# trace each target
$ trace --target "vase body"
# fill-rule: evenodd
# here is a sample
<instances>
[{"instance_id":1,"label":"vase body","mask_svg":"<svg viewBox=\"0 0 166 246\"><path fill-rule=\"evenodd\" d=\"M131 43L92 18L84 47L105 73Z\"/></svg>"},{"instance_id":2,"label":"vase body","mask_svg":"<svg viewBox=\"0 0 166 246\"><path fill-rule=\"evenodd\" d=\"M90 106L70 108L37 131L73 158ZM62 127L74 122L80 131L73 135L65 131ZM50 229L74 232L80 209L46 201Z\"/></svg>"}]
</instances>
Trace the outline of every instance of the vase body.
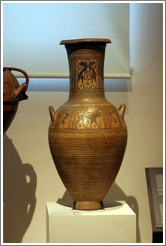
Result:
<instances>
[{"instance_id":1,"label":"vase body","mask_svg":"<svg viewBox=\"0 0 166 246\"><path fill-rule=\"evenodd\" d=\"M12 122L17 111L19 101L27 99L29 97L24 93L26 92L29 80L29 78L27 74L24 70L18 68L10 67L4 67L3 70L3 133L5 134L7 130ZM11 73L12 70L23 73L25 77L26 81L26 82L21 85L20 86L16 78L12 72Z\"/></svg>"},{"instance_id":2,"label":"vase body","mask_svg":"<svg viewBox=\"0 0 166 246\"><path fill-rule=\"evenodd\" d=\"M127 139L127 129L124 120L125 105L123 104L118 109L106 100L104 92L104 81L103 77L105 46L111 41L107 39L79 39L77 40L65 40L60 43L66 47L68 56L70 72L70 91L68 101L56 111L50 105L51 122L49 128L49 145L54 162L58 172L66 188L71 195L74 201L73 205L74 209L83 210L94 210L102 208L102 201L115 179L120 168L126 147Z\"/></svg>"}]
</instances>

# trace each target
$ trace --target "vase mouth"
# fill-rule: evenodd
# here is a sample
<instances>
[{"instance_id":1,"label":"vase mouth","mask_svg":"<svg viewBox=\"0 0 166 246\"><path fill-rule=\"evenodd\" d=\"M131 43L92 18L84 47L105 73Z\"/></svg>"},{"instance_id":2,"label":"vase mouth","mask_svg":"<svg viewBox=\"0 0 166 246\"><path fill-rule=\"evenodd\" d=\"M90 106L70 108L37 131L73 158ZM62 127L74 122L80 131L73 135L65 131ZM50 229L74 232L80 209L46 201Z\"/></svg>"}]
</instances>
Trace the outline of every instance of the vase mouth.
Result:
<instances>
[{"instance_id":1,"label":"vase mouth","mask_svg":"<svg viewBox=\"0 0 166 246\"><path fill-rule=\"evenodd\" d=\"M93 38L84 38L82 39L78 39L62 40L60 43L60 45L64 45L73 44L77 45L75 44L86 43L102 43L106 44L107 43L111 43L111 40L109 39Z\"/></svg>"}]
</instances>

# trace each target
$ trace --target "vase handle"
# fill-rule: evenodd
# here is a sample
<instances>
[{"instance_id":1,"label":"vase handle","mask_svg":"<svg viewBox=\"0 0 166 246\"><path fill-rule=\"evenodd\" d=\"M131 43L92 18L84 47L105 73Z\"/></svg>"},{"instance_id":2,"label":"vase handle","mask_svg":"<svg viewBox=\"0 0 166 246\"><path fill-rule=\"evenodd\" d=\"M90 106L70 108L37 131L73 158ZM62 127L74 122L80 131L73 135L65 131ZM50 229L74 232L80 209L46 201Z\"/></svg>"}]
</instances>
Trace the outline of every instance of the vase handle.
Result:
<instances>
[{"instance_id":1,"label":"vase handle","mask_svg":"<svg viewBox=\"0 0 166 246\"><path fill-rule=\"evenodd\" d=\"M56 116L56 113L53 107L54 106L49 106L49 111L52 123L53 123L54 120Z\"/></svg>"},{"instance_id":2,"label":"vase handle","mask_svg":"<svg viewBox=\"0 0 166 246\"><path fill-rule=\"evenodd\" d=\"M17 97L19 100L19 101L27 99L28 97L25 93L27 89L29 82L29 77L27 73L23 70L19 68L11 67L4 67L4 70L7 69L11 71L13 71L11 70L17 71L21 73L25 76L26 81L16 89L14 89L14 92L12 98L13 102Z\"/></svg>"},{"instance_id":3,"label":"vase handle","mask_svg":"<svg viewBox=\"0 0 166 246\"><path fill-rule=\"evenodd\" d=\"M124 104L121 104L118 110L119 115L124 119L124 117L126 109L126 104L122 103Z\"/></svg>"}]
</instances>

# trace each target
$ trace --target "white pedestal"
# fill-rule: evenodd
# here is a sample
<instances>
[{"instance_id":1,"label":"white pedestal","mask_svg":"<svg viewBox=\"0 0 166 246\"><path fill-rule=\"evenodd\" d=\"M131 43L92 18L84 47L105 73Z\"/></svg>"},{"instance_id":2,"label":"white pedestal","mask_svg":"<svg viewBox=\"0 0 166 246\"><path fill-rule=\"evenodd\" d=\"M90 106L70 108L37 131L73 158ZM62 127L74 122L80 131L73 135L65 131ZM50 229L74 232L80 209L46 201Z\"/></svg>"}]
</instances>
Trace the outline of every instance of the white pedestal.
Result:
<instances>
[{"instance_id":1,"label":"white pedestal","mask_svg":"<svg viewBox=\"0 0 166 246\"><path fill-rule=\"evenodd\" d=\"M128 206L126 202L121 201L119 202L104 202L104 209L98 210L89 211L77 210L73 210L69 203L64 205L59 204L54 202L47 202L47 242L50 243L136 243L136 216L132 209Z\"/></svg>"}]
</instances>

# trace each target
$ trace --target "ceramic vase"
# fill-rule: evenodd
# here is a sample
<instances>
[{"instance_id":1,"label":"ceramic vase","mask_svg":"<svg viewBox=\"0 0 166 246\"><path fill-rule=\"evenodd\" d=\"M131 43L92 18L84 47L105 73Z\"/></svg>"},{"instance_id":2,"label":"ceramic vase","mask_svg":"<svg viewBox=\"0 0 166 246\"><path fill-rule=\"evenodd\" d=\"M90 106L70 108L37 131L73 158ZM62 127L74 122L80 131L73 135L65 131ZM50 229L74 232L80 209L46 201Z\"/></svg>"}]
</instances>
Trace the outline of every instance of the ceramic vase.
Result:
<instances>
[{"instance_id":1,"label":"ceramic vase","mask_svg":"<svg viewBox=\"0 0 166 246\"><path fill-rule=\"evenodd\" d=\"M126 105L122 104L118 109L106 100L104 90L104 80L103 76L105 48L107 43L112 42L108 39L76 39L74 40L64 40L59 44L65 45L68 57L70 74L70 91L68 101L55 111L51 105L49 108L51 119L49 130L49 144L51 152L55 165L63 183L73 198L73 208L79 210L95 210L103 208L103 199L109 190L117 175L121 165L126 148L127 138L127 130L124 118Z\"/></svg>"},{"instance_id":2,"label":"ceramic vase","mask_svg":"<svg viewBox=\"0 0 166 246\"><path fill-rule=\"evenodd\" d=\"M6 132L13 120L17 111L18 105L21 100L24 100L28 98L28 97L25 93L27 89L29 81L29 78L27 73L23 70L18 68L10 67L4 67L3 70L3 133L5 134ZM15 71L22 73L25 76L26 82L20 85L19 84L15 76L12 72L12 70Z\"/></svg>"}]
</instances>

